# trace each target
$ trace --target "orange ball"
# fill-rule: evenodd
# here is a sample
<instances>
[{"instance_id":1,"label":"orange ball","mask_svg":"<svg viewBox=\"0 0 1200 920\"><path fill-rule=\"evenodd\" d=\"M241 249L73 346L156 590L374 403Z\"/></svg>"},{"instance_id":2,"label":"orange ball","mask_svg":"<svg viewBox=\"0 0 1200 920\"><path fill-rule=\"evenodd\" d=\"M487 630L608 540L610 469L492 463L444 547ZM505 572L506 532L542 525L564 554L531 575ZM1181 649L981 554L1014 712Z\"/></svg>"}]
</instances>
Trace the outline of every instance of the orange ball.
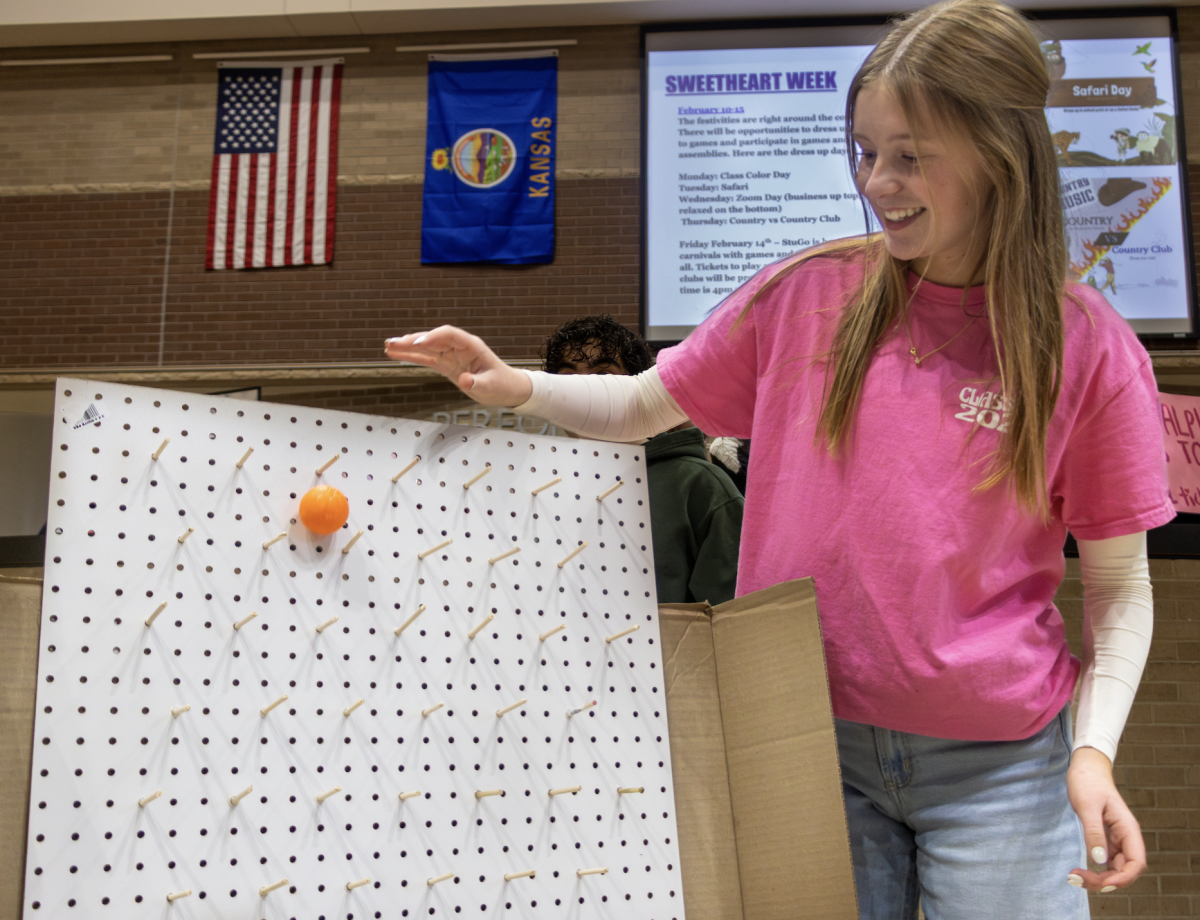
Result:
<instances>
[{"instance_id":1,"label":"orange ball","mask_svg":"<svg viewBox=\"0 0 1200 920\"><path fill-rule=\"evenodd\" d=\"M307 528L315 533L323 535L331 534L339 529L346 523L349 513L349 504L345 495L336 488L326 485L320 485L311 489L302 497L299 508L299 516L301 521Z\"/></svg>"}]
</instances>

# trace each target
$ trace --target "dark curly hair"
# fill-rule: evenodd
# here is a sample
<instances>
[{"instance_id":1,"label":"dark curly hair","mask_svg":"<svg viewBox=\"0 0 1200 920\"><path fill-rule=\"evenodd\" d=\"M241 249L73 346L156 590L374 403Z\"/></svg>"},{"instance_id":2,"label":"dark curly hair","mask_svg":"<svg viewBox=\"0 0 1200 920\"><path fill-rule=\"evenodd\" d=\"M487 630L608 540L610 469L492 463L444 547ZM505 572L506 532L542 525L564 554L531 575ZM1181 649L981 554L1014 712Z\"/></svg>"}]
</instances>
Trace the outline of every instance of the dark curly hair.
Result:
<instances>
[{"instance_id":1,"label":"dark curly hair","mask_svg":"<svg viewBox=\"0 0 1200 920\"><path fill-rule=\"evenodd\" d=\"M541 354L544 371L556 374L567 363L587 362L593 367L614 365L619 360L629 375L635 375L652 367L656 361L646 341L605 313L572 320L563 324L546 340ZM592 344L597 354L593 358L582 350Z\"/></svg>"}]
</instances>

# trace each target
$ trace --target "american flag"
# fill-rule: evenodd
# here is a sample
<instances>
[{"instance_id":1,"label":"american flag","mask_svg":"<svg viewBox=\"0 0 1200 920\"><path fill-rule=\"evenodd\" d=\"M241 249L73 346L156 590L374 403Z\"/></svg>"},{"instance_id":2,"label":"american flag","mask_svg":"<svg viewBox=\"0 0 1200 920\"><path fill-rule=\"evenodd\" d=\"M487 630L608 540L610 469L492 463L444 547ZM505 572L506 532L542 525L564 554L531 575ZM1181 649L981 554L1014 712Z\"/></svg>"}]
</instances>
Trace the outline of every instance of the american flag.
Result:
<instances>
[{"instance_id":1,"label":"american flag","mask_svg":"<svg viewBox=\"0 0 1200 920\"><path fill-rule=\"evenodd\" d=\"M343 66L339 59L290 64L219 65L218 101L208 225L206 268L220 270L331 263L333 256L339 102Z\"/></svg>"}]
</instances>

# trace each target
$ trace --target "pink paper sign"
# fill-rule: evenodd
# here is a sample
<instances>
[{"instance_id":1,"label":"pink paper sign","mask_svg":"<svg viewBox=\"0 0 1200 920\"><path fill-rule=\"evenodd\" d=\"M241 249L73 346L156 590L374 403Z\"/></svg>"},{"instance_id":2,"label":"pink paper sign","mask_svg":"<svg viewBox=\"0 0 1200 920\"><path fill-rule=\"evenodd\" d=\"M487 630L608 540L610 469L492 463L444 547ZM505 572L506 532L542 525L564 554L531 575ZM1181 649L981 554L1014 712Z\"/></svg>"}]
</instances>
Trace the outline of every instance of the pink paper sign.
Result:
<instances>
[{"instance_id":1,"label":"pink paper sign","mask_svg":"<svg viewBox=\"0 0 1200 920\"><path fill-rule=\"evenodd\" d=\"M1200 398L1196 397L1160 393L1159 398L1164 435L1170 497L1177 511L1195 514L1200 513Z\"/></svg>"}]
</instances>

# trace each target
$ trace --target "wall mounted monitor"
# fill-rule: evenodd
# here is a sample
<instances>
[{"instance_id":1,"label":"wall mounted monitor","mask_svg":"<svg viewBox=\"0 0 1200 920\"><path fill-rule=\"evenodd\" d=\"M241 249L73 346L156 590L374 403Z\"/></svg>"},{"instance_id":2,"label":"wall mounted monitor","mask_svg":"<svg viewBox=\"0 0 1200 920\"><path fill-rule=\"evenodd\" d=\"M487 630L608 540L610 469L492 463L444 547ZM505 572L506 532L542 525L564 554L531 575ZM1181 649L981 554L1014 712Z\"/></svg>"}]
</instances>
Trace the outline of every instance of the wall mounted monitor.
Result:
<instances>
[{"instance_id":1,"label":"wall mounted monitor","mask_svg":"<svg viewBox=\"0 0 1200 920\"><path fill-rule=\"evenodd\" d=\"M758 28L645 29L643 156L644 200L643 320L645 337L658 344L680 341L727 295L765 266L811 245L868 231L845 154L844 115L849 81L889 26L868 22L859 24ZM1058 154L1072 279L1098 287L1140 335L1184 337L1196 332L1189 216L1181 125L1176 120L1179 69L1171 15L1047 19L1034 23L1053 80L1046 113Z\"/></svg>"},{"instance_id":2,"label":"wall mounted monitor","mask_svg":"<svg viewBox=\"0 0 1200 920\"><path fill-rule=\"evenodd\" d=\"M1069 246L1069 276L1099 289L1140 335L1185 337L1196 333L1190 217L1184 146L1179 108L1178 52L1171 15L1046 19L1036 23L1052 79L1046 112L1059 162L1064 222Z\"/></svg>"}]
</instances>

